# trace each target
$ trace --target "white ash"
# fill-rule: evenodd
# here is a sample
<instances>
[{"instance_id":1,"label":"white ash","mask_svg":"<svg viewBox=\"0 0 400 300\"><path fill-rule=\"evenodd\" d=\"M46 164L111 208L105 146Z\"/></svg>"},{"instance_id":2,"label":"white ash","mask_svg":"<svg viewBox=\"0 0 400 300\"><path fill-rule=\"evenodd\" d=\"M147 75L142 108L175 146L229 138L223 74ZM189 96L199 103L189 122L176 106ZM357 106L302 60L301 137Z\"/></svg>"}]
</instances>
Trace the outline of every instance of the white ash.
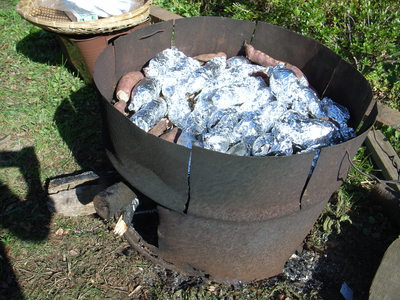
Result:
<instances>
[{"instance_id":1,"label":"white ash","mask_svg":"<svg viewBox=\"0 0 400 300\"><path fill-rule=\"evenodd\" d=\"M296 291L300 293L305 294L312 290L321 290L323 284L318 278L317 280L318 275L319 261L323 258L322 255L312 251L307 250L303 250L300 254L293 254L290 258L286 263L284 267L283 273L287 280L291 282L292 286Z\"/></svg>"},{"instance_id":2,"label":"white ash","mask_svg":"<svg viewBox=\"0 0 400 300\"><path fill-rule=\"evenodd\" d=\"M282 65L267 68L253 64L244 57L239 56L230 58L218 57L211 60L202 66L198 61L187 56L176 48L172 47L157 54L144 70L146 78L133 92L128 109L134 113L130 120L147 132L161 117L166 117L183 131L186 140L182 144L201 146L210 150L242 156L288 155L310 151L345 141L355 136L354 130L347 125L350 115L347 109L328 98L320 100L314 90L308 86L307 79L299 81L293 72ZM260 73L269 76L269 86L264 79Z\"/></svg>"}]
</instances>

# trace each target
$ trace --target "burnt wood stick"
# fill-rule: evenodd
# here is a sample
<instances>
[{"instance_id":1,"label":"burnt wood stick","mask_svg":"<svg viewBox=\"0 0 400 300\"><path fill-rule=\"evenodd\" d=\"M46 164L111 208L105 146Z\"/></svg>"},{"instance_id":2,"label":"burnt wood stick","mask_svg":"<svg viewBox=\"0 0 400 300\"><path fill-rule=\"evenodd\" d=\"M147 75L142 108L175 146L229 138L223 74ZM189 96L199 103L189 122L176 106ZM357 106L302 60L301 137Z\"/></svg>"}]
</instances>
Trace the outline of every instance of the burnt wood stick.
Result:
<instances>
[{"instance_id":1,"label":"burnt wood stick","mask_svg":"<svg viewBox=\"0 0 400 300\"><path fill-rule=\"evenodd\" d=\"M101 218L105 219L109 219L113 217L118 213L119 213L137 197L135 193L123 182L118 182L109 187L95 196L93 201L96 212Z\"/></svg>"}]
</instances>

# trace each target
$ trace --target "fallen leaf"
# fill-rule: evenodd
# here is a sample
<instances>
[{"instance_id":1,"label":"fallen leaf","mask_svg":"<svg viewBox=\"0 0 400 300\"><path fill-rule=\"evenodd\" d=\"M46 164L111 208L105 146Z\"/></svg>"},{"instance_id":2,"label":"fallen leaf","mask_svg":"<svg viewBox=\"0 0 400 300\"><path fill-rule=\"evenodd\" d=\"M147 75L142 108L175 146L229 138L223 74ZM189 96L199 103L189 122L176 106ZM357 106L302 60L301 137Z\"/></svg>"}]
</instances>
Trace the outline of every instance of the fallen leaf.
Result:
<instances>
[{"instance_id":1,"label":"fallen leaf","mask_svg":"<svg viewBox=\"0 0 400 300\"><path fill-rule=\"evenodd\" d=\"M63 235L64 231L62 228L59 228L55 233L55 235Z\"/></svg>"},{"instance_id":2,"label":"fallen leaf","mask_svg":"<svg viewBox=\"0 0 400 300\"><path fill-rule=\"evenodd\" d=\"M69 253L70 256L78 256L79 254L79 252L75 250L70 250Z\"/></svg>"},{"instance_id":3,"label":"fallen leaf","mask_svg":"<svg viewBox=\"0 0 400 300\"><path fill-rule=\"evenodd\" d=\"M216 287L214 286L209 286L208 289L210 292L214 292L216 289Z\"/></svg>"}]
</instances>

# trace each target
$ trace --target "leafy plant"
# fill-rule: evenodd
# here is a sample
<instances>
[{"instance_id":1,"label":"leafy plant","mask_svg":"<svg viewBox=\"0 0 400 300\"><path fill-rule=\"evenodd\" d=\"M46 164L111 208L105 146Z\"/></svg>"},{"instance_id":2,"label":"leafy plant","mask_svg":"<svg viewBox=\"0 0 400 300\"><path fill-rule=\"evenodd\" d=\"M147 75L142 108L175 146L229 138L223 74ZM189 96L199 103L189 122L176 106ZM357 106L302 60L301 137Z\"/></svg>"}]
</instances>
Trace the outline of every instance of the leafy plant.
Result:
<instances>
[{"instance_id":1,"label":"leafy plant","mask_svg":"<svg viewBox=\"0 0 400 300\"><path fill-rule=\"evenodd\" d=\"M391 126L383 125L380 129L385 136L392 145L393 146L395 150L400 150L400 131L397 129Z\"/></svg>"},{"instance_id":2,"label":"leafy plant","mask_svg":"<svg viewBox=\"0 0 400 300\"><path fill-rule=\"evenodd\" d=\"M327 233L331 233L333 232L339 234L341 233L341 223L346 222L352 223L349 215L352 205L351 201L353 196L347 192L345 188L341 187L336 195L335 200L327 205L326 210L324 214L325 218L322 224L323 230Z\"/></svg>"}]
</instances>

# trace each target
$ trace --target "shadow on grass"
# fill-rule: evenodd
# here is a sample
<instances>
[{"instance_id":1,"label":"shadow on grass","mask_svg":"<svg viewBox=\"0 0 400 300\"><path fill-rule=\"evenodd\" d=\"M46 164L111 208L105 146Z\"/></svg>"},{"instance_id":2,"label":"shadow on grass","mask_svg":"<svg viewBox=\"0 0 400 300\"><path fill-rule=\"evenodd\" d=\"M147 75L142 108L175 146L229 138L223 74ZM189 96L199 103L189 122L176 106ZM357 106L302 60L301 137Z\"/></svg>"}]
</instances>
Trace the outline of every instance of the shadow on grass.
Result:
<instances>
[{"instance_id":1,"label":"shadow on grass","mask_svg":"<svg viewBox=\"0 0 400 300\"><path fill-rule=\"evenodd\" d=\"M102 138L102 120L98 100L99 95L93 86L87 85L71 95L69 98L64 99L57 109L54 118L56 124L59 132L63 139L67 144L73 154L74 158L83 169L99 172L112 169L106 157L105 150Z\"/></svg>"},{"instance_id":2,"label":"shadow on grass","mask_svg":"<svg viewBox=\"0 0 400 300\"><path fill-rule=\"evenodd\" d=\"M57 109L54 117L59 133L67 144L78 164L85 170L103 170L108 167L101 136L101 116L98 105L98 100L99 94L93 85L88 84L64 100ZM65 58L57 35L43 30L30 34L17 43L16 51L28 57L33 61L51 65L62 65L68 62L68 66L71 73L76 74L75 70Z\"/></svg>"},{"instance_id":3,"label":"shadow on grass","mask_svg":"<svg viewBox=\"0 0 400 300\"><path fill-rule=\"evenodd\" d=\"M72 74L76 74L76 70L72 65L67 59L67 54L63 50L57 34L41 30L42 31L35 32L28 35L18 42L16 46L16 51L22 54L30 59L34 62L57 66L58 65L65 65Z\"/></svg>"},{"instance_id":4,"label":"shadow on grass","mask_svg":"<svg viewBox=\"0 0 400 300\"><path fill-rule=\"evenodd\" d=\"M45 240L48 237L51 214L47 207L48 197L41 184L39 171L40 165L33 147L27 147L17 151L6 151L0 152L0 168L17 167L28 187L26 198L24 202L0 181L0 228L2 231L7 230L14 236L20 240L38 242ZM23 298L19 285L7 256L7 245L0 244L0 299L19 299ZM2 233L2 240L5 241L5 235Z\"/></svg>"},{"instance_id":5,"label":"shadow on grass","mask_svg":"<svg viewBox=\"0 0 400 300\"><path fill-rule=\"evenodd\" d=\"M324 254L319 260L315 270L315 278L323 283L323 288L321 292L322 299L343 299L340 293L341 286L345 282L353 291L355 299L368 299L370 286L384 254L390 244L395 240L399 233L398 229L395 225L384 213L382 206L377 199L374 199L370 196L369 191L359 188L357 199L349 215L353 223L345 222L341 224L341 234L330 234L327 244L328 248Z\"/></svg>"}]
</instances>

